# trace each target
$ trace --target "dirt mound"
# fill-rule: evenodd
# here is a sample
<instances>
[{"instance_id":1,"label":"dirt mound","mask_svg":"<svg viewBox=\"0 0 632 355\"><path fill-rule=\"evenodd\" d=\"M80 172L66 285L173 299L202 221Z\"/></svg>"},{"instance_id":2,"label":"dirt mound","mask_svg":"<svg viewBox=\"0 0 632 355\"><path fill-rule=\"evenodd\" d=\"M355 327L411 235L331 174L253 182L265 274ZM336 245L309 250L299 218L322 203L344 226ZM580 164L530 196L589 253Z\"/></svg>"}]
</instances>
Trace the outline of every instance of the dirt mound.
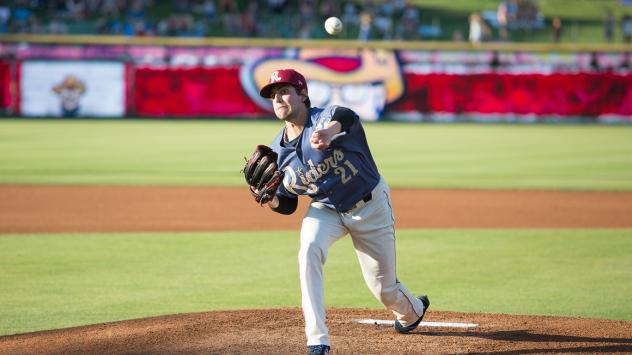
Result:
<instances>
[{"instance_id":1,"label":"dirt mound","mask_svg":"<svg viewBox=\"0 0 632 355\"><path fill-rule=\"evenodd\" d=\"M470 329L423 327L408 335L397 334L391 327L358 324L351 321L357 319L390 319L388 312L376 310L332 309L327 313L332 342L332 354L443 353L487 353L510 354L555 353L621 353L632 352L632 322L574 318L517 316L493 314L467 314L451 312L430 311L424 321L478 323L479 327ZM305 353L302 315L300 309L271 309L210 312L167 316L0 337L0 354L291 354Z\"/></svg>"}]
</instances>

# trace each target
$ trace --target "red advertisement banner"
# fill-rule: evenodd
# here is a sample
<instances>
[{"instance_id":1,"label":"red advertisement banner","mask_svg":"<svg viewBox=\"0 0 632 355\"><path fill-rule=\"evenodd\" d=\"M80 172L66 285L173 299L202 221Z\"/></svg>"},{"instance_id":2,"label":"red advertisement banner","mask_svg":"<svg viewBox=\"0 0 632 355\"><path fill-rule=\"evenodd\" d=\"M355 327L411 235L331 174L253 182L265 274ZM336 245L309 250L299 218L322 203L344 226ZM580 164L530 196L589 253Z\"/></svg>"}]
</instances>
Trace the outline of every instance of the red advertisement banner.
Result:
<instances>
[{"instance_id":1,"label":"red advertisement banner","mask_svg":"<svg viewBox=\"0 0 632 355\"><path fill-rule=\"evenodd\" d=\"M414 74L408 73L404 75L405 89L400 99L386 109L386 114L472 114L491 115L496 114L573 116L596 117L604 115L614 115L626 120L632 118L632 74L598 73L517 74L499 73L463 74ZM239 67L151 68L136 69L133 89L133 114L150 117L224 117L273 115L255 102L244 90Z\"/></svg>"},{"instance_id":2,"label":"red advertisement banner","mask_svg":"<svg viewBox=\"0 0 632 355\"><path fill-rule=\"evenodd\" d=\"M0 106L3 110L11 107L12 100L11 93L11 77L10 64L5 62L0 62Z\"/></svg>"},{"instance_id":3,"label":"red advertisement banner","mask_svg":"<svg viewBox=\"0 0 632 355\"><path fill-rule=\"evenodd\" d=\"M389 109L399 112L446 113L460 114L465 113L496 114L523 114L597 117L601 115L611 115L632 116L632 74L599 73L549 74L517 74L486 73L457 75L447 74L406 74L407 91L401 100Z\"/></svg>"},{"instance_id":4,"label":"red advertisement banner","mask_svg":"<svg viewBox=\"0 0 632 355\"><path fill-rule=\"evenodd\" d=\"M152 117L200 117L209 116L213 117L252 116L265 115L267 112L257 106L243 90L239 77L239 67L220 67L208 68L204 67L186 68L154 68L147 67L136 69L134 76L133 107L133 114Z\"/></svg>"}]
</instances>

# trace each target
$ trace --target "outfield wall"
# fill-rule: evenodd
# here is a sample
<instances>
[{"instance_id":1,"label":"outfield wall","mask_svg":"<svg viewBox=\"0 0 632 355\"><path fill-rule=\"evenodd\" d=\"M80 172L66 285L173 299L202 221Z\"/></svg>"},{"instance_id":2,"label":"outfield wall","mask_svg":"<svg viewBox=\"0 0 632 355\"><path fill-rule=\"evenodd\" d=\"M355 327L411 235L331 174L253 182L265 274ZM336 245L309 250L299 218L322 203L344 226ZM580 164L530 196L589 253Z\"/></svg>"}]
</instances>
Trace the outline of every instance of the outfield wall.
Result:
<instances>
[{"instance_id":1,"label":"outfield wall","mask_svg":"<svg viewBox=\"0 0 632 355\"><path fill-rule=\"evenodd\" d=\"M218 117L272 117L271 104L257 95L273 69L294 67L307 76L311 100L314 105L340 104L353 108L365 120L391 119L413 121L448 121L474 117L478 120L535 121L552 119L572 121L580 117L600 122L632 122L632 60L625 48L601 46L488 45L473 47L468 44L399 43L399 48L388 42L316 41L204 40L161 38L138 39L105 37L0 36L0 80L4 84L0 94L0 103L6 114L28 117Z\"/></svg>"}]
</instances>

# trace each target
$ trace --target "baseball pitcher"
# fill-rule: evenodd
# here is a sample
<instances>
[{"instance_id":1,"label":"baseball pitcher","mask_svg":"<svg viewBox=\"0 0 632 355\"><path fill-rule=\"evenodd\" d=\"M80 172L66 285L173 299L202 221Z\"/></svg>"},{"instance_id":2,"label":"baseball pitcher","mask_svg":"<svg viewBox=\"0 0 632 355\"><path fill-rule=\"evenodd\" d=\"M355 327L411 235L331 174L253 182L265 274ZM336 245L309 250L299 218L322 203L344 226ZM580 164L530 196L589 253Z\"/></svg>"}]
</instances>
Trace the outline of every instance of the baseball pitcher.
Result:
<instances>
[{"instance_id":1,"label":"baseball pitcher","mask_svg":"<svg viewBox=\"0 0 632 355\"><path fill-rule=\"evenodd\" d=\"M419 326L430 303L426 296L415 297L397 278L396 271L394 219L388 185L380 175L371 154L361 122L355 112L345 107L331 106L322 108L310 107L307 84L303 75L292 69L282 69L272 73L268 82L260 91L260 96L271 99L276 116L285 123L269 147L260 145L244 167L245 178L256 201L261 204L267 204L273 211L283 214L292 214L296 209L299 194L307 196L312 200L303 221L300 235L299 272L308 354L327 354L331 348L325 319L323 269L329 248L333 243L347 234L351 236L366 283L373 294L395 317L395 331L406 334Z\"/></svg>"}]
</instances>

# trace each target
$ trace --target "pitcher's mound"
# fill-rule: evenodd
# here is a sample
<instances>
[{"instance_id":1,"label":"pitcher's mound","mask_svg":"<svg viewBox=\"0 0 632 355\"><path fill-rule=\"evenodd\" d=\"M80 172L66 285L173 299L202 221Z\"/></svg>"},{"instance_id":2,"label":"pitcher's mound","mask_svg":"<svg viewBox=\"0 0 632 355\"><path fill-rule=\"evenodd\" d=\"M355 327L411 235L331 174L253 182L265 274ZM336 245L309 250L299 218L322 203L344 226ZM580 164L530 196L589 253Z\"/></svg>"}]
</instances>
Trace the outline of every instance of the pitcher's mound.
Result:
<instances>
[{"instance_id":1,"label":"pitcher's mound","mask_svg":"<svg viewBox=\"0 0 632 355\"><path fill-rule=\"evenodd\" d=\"M357 319L390 319L389 312L377 310L331 309L327 312L332 344L332 354L453 353L484 353L519 354L546 353L632 353L632 322L561 317L527 316L516 316L496 314L468 314L452 312L429 311L424 320L429 322L474 323L480 325L474 328L458 329L451 327L422 327L407 335L396 334L392 328L381 325L369 325L352 322ZM6 354L251 354L302 354L306 352L301 309L268 309L212 312L174 315L17 335L0 337L0 354Z\"/></svg>"}]
</instances>

